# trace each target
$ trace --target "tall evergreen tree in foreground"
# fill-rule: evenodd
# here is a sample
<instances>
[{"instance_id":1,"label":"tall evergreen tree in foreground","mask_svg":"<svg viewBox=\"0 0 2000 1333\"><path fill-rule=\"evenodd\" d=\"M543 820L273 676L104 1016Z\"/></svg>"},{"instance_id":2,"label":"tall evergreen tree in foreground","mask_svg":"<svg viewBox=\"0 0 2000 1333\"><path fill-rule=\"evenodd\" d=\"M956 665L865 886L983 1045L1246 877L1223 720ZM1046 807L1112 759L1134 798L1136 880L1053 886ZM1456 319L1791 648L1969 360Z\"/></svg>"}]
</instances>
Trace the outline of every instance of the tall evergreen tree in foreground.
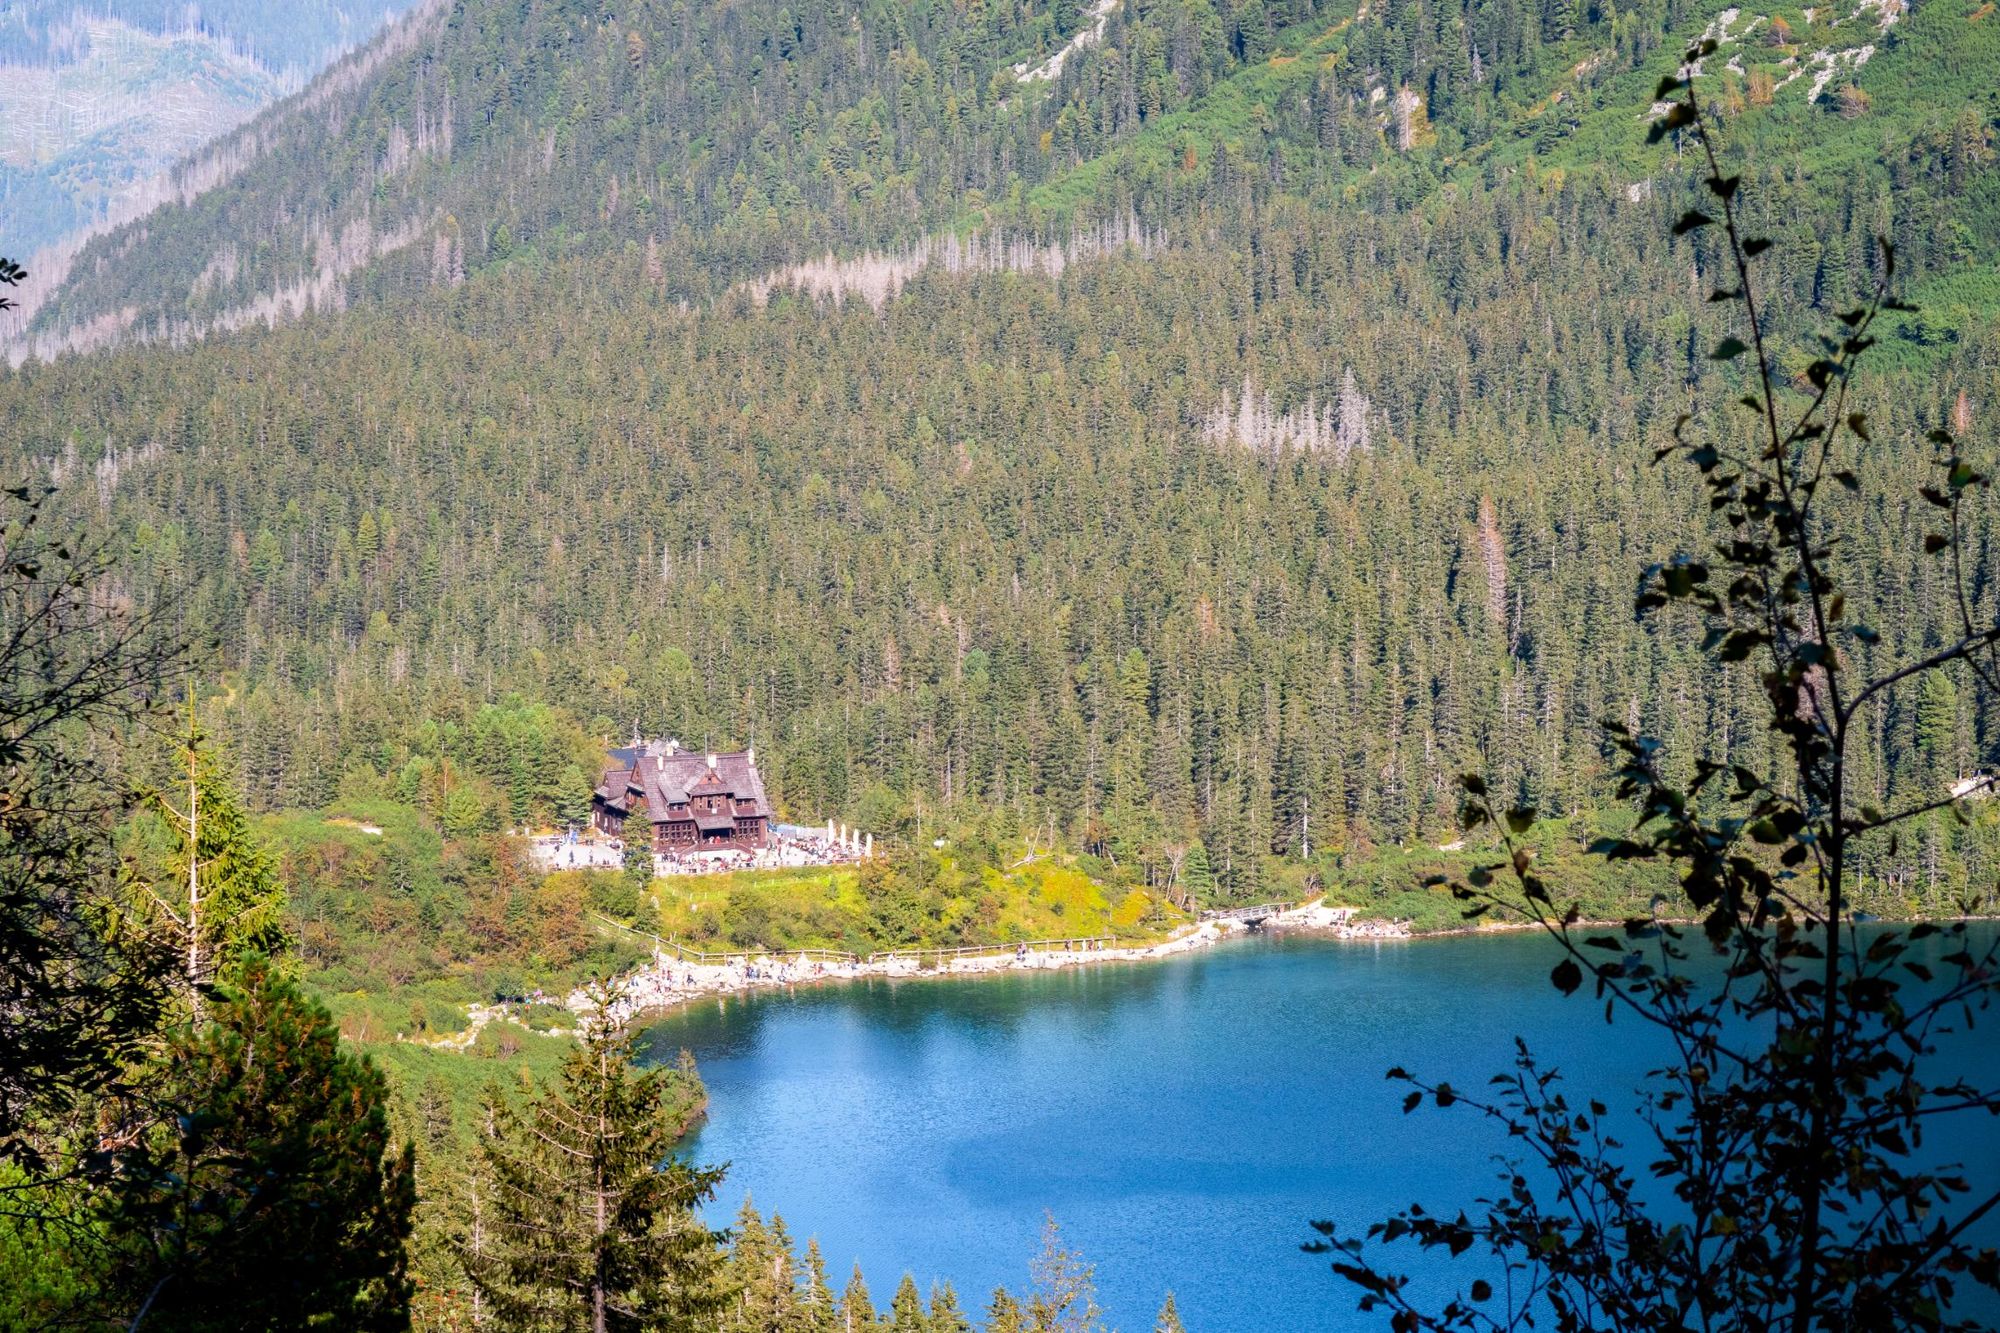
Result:
<instances>
[{"instance_id":1,"label":"tall evergreen tree in foreground","mask_svg":"<svg viewBox=\"0 0 2000 1333\"><path fill-rule=\"evenodd\" d=\"M1740 177L1724 176L1693 80L1674 76L1658 93L1678 98L1653 135L1680 134L1705 160L1709 212L1688 210L1674 231L1695 237L1698 266L1722 277L1711 299L1739 311L1739 334L1722 337L1710 357L1725 364L1750 356L1741 403L1755 423L1745 444L1699 440L1686 417L1658 456L1693 462L1721 525L1710 555L1681 554L1644 572L1636 607L1669 635L1706 623L1700 649L1719 664L1755 663L1776 771L1699 759L1680 783L1661 742L1616 722L1605 727L1622 760L1618 792L1638 808L1635 830L1592 848L1610 861L1670 863L1701 922L1696 930L1655 917L1597 931L1556 903L1521 839L1537 818L1525 805L1505 810L1478 774L1464 778L1466 827L1496 826L1504 856L1454 887L1473 918L1499 910L1538 924L1560 948L1551 982L1567 995L1590 983L1606 1011L1657 1029L1671 1049L1630 1120L1651 1159L1635 1164L1620 1139L1632 1133L1597 1100L1577 1102L1525 1046L1491 1093L1473 1095L1393 1069L1410 1086L1405 1109L1472 1107L1525 1149L1492 1198L1467 1211L1410 1208L1369 1229L1369 1239L1481 1256L1483 1272L1442 1308L1426 1309L1375 1249L1318 1222L1335 1267L1395 1329L1491 1329L1532 1323L1567 1330L1728 1328L1733 1330L1974 1329L1966 1287L2000 1292L2000 1254L1977 1243L2000 1198L1993 1162L1951 1164L1933 1145L1955 1117L2000 1115L2000 1093L1935 1069L1939 1041L1969 1028L2000 986L2000 945L1974 951L1963 923L1888 930L1850 921L1858 857L1968 793L1949 756L1915 791L1872 792L1853 762L1880 711L1896 704L1939 712L1947 691L1925 684L1955 674L1994 688L2000 618L1980 607L1962 572L1969 497L1989 486L1948 430L1931 430L1937 470L1914 498L1935 521L1916 559L1949 562L1948 595L1922 636L1893 644L1869 622L1897 599L1897 579L1854 580L1842 497L1860 492L1871 424L1848 404L1855 371L1882 310L1910 310L1888 296L1894 254L1885 241L1874 299L1846 314L1795 383L1780 378L1757 273L1769 240L1744 235ZM1716 48L1706 40L1686 56L1691 69Z\"/></svg>"},{"instance_id":2,"label":"tall evergreen tree in foreground","mask_svg":"<svg viewBox=\"0 0 2000 1333\"><path fill-rule=\"evenodd\" d=\"M727 1298L719 1280L721 1234L704 1227L693 1210L711 1197L724 1172L682 1162L673 1152L700 1103L677 1070L635 1068L632 1038L612 1025L601 1005L578 1046L566 1057L559 1076L517 1106L495 1094L488 1103L488 1131L482 1145L486 1195L481 1244L463 1256L468 1273L499 1327L523 1330L671 1333L712 1327Z\"/></svg>"},{"instance_id":3,"label":"tall evergreen tree in foreground","mask_svg":"<svg viewBox=\"0 0 2000 1333\"><path fill-rule=\"evenodd\" d=\"M200 988L243 954L253 951L281 960L293 944L284 918L286 898L275 855L250 829L248 813L222 759L196 723L190 703L188 729L173 755L174 789L152 793L158 861L161 869L147 889L146 898L165 920L167 934L173 938L187 985Z\"/></svg>"},{"instance_id":4,"label":"tall evergreen tree in foreground","mask_svg":"<svg viewBox=\"0 0 2000 1333\"><path fill-rule=\"evenodd\" d=\"M261 954L249 953L230 963L216 980L200 1019L173 1033L151 1071L151 1089L141 1105L152 1117L132 1130L101 1197L96 1216L112 1254L106 1300L114 1317L134 1328L214 1331L262 1328L365 1330L407 1327L409 1295L404 1256L415 1200L412 1152L391 1145L385 1080L366 1057L343 1052L329 1013Z\"/></svg>"}]
</instances>

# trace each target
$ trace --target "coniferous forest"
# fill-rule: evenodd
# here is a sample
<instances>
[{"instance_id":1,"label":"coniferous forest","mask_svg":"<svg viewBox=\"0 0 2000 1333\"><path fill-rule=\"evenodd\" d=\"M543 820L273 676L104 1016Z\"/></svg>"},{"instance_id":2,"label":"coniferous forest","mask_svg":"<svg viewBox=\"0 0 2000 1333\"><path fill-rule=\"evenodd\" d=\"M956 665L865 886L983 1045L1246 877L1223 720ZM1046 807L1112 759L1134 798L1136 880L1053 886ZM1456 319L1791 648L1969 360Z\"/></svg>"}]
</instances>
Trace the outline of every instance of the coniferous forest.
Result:
<instances>
[{"instance_id":1,"label":"coniferous forest","mask_svg":"<svg viewBox=\"0 0 2000 1333\"><path fill-rule=\"evenodd\" d=\"M454 203L432 243L414 240L334 282L345 311L186 342L218 302L251 309L262 256L283 267L256 207L323 237L352 206L379 216L403 178L371 164L372 189L307 202L299 182L332 183L367 117L412 116L397 82L481 51L475 5L364 84L339 138L301 111L237 182L86 256L43 322L89 300L144 313L154 289L183 293L156 321L168 342L22 368L0 402L23 462L62 484L80 519L132 535L134 581L174 592L231 687L230 738L253 802L317 809L343 790L392 790L410 756L451 748L419 734L490 704L556 705L598 736L641 726L725 744L762 738L784 806L915 828L920 812L969 801L1158 873L1159 847L1201 838L1231 891L1254 883L1264 854L1404 845L1450 829L1455 774L1483 755L1544 808L1581 809L1602 789L1602 717L1659 728L1682 763L1755 742L1699 662L1666 649L1623 606L1632 559L1683 544L1701 502L1646 461L1679 412L1727 412L1728 370L1706 360L1700 298L1716 255L1667 236L1690 174L1673 156L1603 153L1634 113L1614 99L1563 134L1449 150L1443 98L1427 146L1405 150L1357 109L1412 76L1375 20L1340 34L1322 80L1291 90L1271 59L1205 95L1218 121L1163 165L1145 118L1120 130L1105 69L1071 93L1073 108L1103 100L1113 127L1092 164L974 215L957 263L910 238L953 219L891 208L915 228L814 231L786 207L788 241L725 257L760 210L703 212L643 193L653 172L693 181L665 134L636 180L602 144L545 152L541 169L506 170L454 145L425 201L479 189L491 222ZM1960 110L1959 58L1931 53L1967 16L1929 7L1892 28L1887 60L1940 71L1936 103L1795 127L1787 103L1742 105L1743 151L1778 239L1779 362L1803 384L1807 322L1852 302L1871 280L1878 232L1941 297L1895 327L1887 372L1863 386L1897 466L1922 467L1924 434L1992 402L1991 219L2000 221L1989 125ZM667 37L549 5L511 58L572 93L580 121L537 142L587 135L593 104L627 108L597 129L627 151L650 141L623 94ZM1971 697L1885 715L1866 771L1885 794L1942 743L1967 773L1991 751ZM566 753L502 760L538 769L506 780L513 821L583 796ZM1937 585L1882 589L1885 633L1937 599ZM1855 540L1900 550L1920 516L1886 511ZM795 288L777 266L825 248L851 257ZM784 155L709 145L711 159L784 174ZM493 75L515 100L469 118L529 115L527 74ZM1225 113L1260 106L1255 162ZM872 49L843 38L821 79ZM236 286L189 268L213 247ZM1459 117L1513 86L1495 72ZM1145 50L1156 13L1119 38ZM745 44L690 31L686 49ZM947 182L962 209L976 170ZM967 138L1004 157L998 129ZM1350 148L1343 113L1372 127ZM559 216L601 192L587 220Z\"/></svg>"},{"instance_id":2,"label":"coniferous forest","mask_svg":"<svg viewBox=\"0 0 2000 1333\"><path fill-rule=\"evenodd\" d=\"M24 1274L0 1324L101 1327L968 1329L1096 1328L1089 1269L1052 1224L1029 1286L973 1310L907 1281L885 1308L749 1206L728 1235L698 1220L726 1176L670 1156L706 1105L692 1062L641 1069L615 1023L563 998L649 957L652 932L717 948L887 950L1083 935L1159 940L1204 909L1318 896L1424 930L1462 924L1450 882L1497 845L1464 825L1468 786L1593 918L1708 908L1660 865L1603 866L1587 850L1635 835L1632 735L1654 738L1646 780L1683 786L1791 762L1763 664L1718 649L1700 604L1642 604L1658 571L1708 554L1729 501L1657 456L1682 432L1729 436L1758 405L1759 370L1727 349L1754 258L1768 395L1803 405L1880 289L1864 373L1841 385L1867 485L1816 529L1867 632L1839 649L1858 679L1952 647L1961 592L1983 605L2000 575L1993 511L1913 498L1969 488L2000 422L2000 18L1977 0L1746 9L1690 0L862 0L420 0L364 48L178 167L168 204L9 279L0 432L10 491L5 833L8 994L80 975L78 1065L41 1053L0 1076L0 1268ZM835 876L743 879L712 900L638 870L546 873L518 834L587 823L606 749L637 733L756 756L777 817L875 832L881 858ZM1942 799L2000 766L1992 674L1969 665L1885 694L1844 739L1843 799L1923 815L1849 855L1852 909L1890 918L1947 916L2000 872L1994 808ZM263 1285L278 1243L323 1258L317 1282ZM268 1200L255 1180L305 1153L324 1167ZM267 1050L327 1095L271 1084L252 1051ZM1691 83L1707 117L1649 132ZM62 911L37 895L60 864Z\"/></svg>"}]
</instances>

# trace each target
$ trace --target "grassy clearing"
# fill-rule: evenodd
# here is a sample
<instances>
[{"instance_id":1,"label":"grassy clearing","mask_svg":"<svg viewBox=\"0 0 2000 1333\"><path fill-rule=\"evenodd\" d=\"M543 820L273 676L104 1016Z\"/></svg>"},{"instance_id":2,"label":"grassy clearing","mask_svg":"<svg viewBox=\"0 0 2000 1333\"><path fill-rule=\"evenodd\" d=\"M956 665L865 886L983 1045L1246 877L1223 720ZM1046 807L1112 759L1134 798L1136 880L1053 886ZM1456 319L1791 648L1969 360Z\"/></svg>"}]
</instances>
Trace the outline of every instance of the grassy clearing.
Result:
<instances>
[{"instance_id":1,"label":"grassy clearing","mask_svg":"<svg viewBox=\"0 0 2000 1333\"><path fill-rule=\"evenodd\" d=\"M444 1097L461 1120L490 1085L513 1090L528 1079L545 1077L553 1072L572 1043L568 1037L531 1032L508 1022L487 1024L469 1050L444 1049L393 1040L362 1043L363 1047L384 1072L401 1100L413 1105L420 1101L428 1088L430 1098Z\"/></svg>"},{"instance_id":2,"label":"grassy clearing","mask_svg":"<svg viewBox=\"0 0 2000 1333\"><path fill-rule=\"evenodd\" d=\"M1111 936L1141 942L1163 937L1188 917L1142 891L1113 889L1055 858L1022 866L968 870L950 857L926 857L890 864L822 869L739 872L727 875L668 878L653 885L650 918L639 925L704 949L825 947L861 953L896 947L943 947L1040 939Z\"/></svg>"}]
</instances>

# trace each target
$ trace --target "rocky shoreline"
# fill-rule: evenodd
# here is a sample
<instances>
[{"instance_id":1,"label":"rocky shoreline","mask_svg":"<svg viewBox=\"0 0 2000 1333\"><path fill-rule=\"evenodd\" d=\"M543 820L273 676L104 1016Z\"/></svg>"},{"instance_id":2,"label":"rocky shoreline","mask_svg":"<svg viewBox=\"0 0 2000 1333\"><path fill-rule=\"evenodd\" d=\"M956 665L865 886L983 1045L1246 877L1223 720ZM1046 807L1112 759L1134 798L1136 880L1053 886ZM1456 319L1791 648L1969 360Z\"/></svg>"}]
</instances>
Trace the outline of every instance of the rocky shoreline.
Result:
<instances>
[{"instance_id":1,"label":"rocky shoreline","mask_svg":"<svg viewBox=\"0 0 2000 1333\"><path fill-rule=\"evenodd\" d=\"M657 950L652 962L615 980L608 1007L609 1021L621 1025L698 1000L764 990L875 978L978 977L1106 963L1155 961L1209 947L1257 928L1276 933L1306 933L1347 940L1411 939L1407 923L1352 920L1351 912L1315 901L1268 917L1255 926L1238 921L1211 921L1183 927L1167 939L1146 946L1118 947L1078 941L1072 947L1041 949L996 947L994 951L922 965L919 958L903 954L874 961L827 961L788 951L735 955L726 963L686 962ZM595 1014L599 997L582 988L568 996L567 1007L582 1019Z\"/></svg>"}]
</instances>

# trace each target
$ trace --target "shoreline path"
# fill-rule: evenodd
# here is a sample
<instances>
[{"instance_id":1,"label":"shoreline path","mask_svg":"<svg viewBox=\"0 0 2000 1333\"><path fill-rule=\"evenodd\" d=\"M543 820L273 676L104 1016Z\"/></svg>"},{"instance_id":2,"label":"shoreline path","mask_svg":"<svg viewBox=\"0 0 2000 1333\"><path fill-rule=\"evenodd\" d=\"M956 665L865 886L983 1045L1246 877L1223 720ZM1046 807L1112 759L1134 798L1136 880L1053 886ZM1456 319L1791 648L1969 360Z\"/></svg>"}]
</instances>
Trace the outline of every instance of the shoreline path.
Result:
<instances>
[{"instance_id":1,"label":"shoreline path","mask_svg":"<svg viewBox=\"0 0 2000 1333\"><path fill-rule=\"evenodd\" d=\"M1222 920L1184 926L1168 939L1146 946L1114 947L1088 941L1089 947L1037 949L996 945L993 952L940 960L925 968L914 950L875 960L814 960L808 951L776 951L733 955L724 963L685 962L659 949L651 962L612 981L607 1018L620 1025L697 1000L759 990L875 978L958 977L990 976L1025 970L1050 970L1097 963L1153 961L1201 949L1253 929L1247 922ZM1411 935L1405 924L1353 920L1347 909L1331 908L1318 900L1265 918L1260 925L1279 932L1308 932L1346 939L1405 939ZM572 992L565 1004L582 1020L594 1015L598 998L589 987Z\"/></svg>"}]
</instances>

